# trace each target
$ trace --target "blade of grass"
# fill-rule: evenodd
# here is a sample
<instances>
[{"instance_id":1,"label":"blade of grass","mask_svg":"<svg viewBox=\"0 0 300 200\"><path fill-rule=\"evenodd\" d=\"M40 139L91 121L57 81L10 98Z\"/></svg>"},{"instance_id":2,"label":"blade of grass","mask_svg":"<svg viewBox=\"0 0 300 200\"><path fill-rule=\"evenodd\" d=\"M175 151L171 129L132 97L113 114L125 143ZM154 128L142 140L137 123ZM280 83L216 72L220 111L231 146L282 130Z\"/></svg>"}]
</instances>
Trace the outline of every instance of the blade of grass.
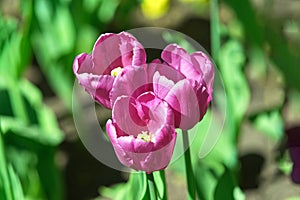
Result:
<instances>
[{"instance_id":1,"label":"blade of grass","mask_svg":"<svg viewBox=\"0 0 300 200\"><path fill-rule=\"evenodd\" d=\"M2 197L7 200L13 200L11 184L10 183L7 166L5 154L5 149L4 145L3 136L1 129L1 126L0 127L0 179L2 184L0 184L0 187L4 187L2 189L0 188L4 192L2 196L1 194L1 200L2 198ZM1 122L0 121L0 126L1 124Z\"/></svg>"}]
</instances>

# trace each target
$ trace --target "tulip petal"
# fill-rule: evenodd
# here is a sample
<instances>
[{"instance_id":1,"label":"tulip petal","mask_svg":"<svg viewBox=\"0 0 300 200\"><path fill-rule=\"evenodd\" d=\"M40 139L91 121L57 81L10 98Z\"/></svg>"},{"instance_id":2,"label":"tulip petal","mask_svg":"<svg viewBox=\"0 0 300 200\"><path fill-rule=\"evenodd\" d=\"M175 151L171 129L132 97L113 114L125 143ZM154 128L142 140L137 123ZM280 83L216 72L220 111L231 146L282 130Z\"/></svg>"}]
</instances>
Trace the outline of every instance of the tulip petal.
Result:
<instances>
[{"instance_id":1,"label":"tulip petal","mask_svg":"<svg viewBox=\"0 0 300 200\"><path fill-rule=\"evenodd\" d=\"M106 131L112 144L116 154L121 163L125 165L126 166L130 167L133 165L133 161L119 144L118 142L117 129L114 124L113 124L111 120L108 120L106 124Z\"/></svg>"},{"instance_id":2,"label":"tulip petal","mask_svg":"<svg viewBox=\"0 0 300 200\"><path fill-rule=\"evenodd\" d=\"M116 128L114 123L110 120L108 120L106 126L106 130L113 146L116 154L121 163L126 166L132 168L136 170L140 170L145 171L148 173L166 168L170 161L172 157L173 152L176 140L176 133L174 127L170 126L166 126L156 140L158 144L150 142L146 142L140 139L135 138L131 135L132 136L124 136L118 137L118 133L116 132L120 130Z\"/></svg>"},{"instance_id":3,"label":"tulip petal","mask_svg":"<svg viewBox=\"0 0 300 200\"><path fill-rule=\"evenodd\" d=\"M165 97L169 92L174 85L175 85L173 81L168 79L164 76L161 76L159 72L157 70L154 74L153 79L153 90L154 92L159 98L164 99Z\"/></svg>"},{"instance_id":4,"label":"tulip petal","mask_svg":"<svg viewBox=\"0 0 300 200\"><path fill-rule=\"evenodd\" d=\"M161 131L165 131L164 136L166 136L169 138L163 138L164 142L160 144L157 144L156 149L155 147L156 150L151 152L141 164L142 170L148 172L146 173L150 173L154 171L158 171L163 169L166 168L170 161L172 156L176 140L176 133L174 129L175 128L167 127Z\"/></svg>"},{"instance_id":5,"label":"tulip petal","mask_svg":"<svg viewBox=\"0 0 300 200\"><path fill-rule=\"evenodd\" d=\"M168 104L155 96L153 92L146 92L137 98L137 102L141 102L140 103L148 108L147 125L147 130L152 133L155 134L161 130L162 128L166 126L166 124L170 125L174 123L173 120L173 113Z\"/></svg>"},{"instance_id":6,"label":"tulip petal","mask_svg":"<svg viewBox=\"0 0 300 200\"><path fill-rule=\"evenodd\" d=\"M136 138L132 136L124 136L118 137L118 133L116 132L120 130L116 128L114 123L110 120L107 121L106 128L107 132L110 139L114 148L116 154L121 163L126 166L138 170L147 171L145 172L149 173L163 169L168 165L171 159L173 152L176 140L176 133L174 127L167 125L161 132L161 133L156 140L158 144L151 142L146 142L140 139Z\"/></svg>"},{"instance_id":7,"label":"tulip petal","mask_svg":"<svg viewBox=\"0 0 300 200\"><path fill-rule=\"evenodd\" d=\"M93 49L92 57L95 67L93 73L98 74L104 74L109 75L112 69L119 67L124 67L133 65L138 66L146 63L146 54L144 49L142 45L129 33L122 32L118 34L109 33L101 35L96 42Z\"/></svg>"},{"instance_id":8,"label":"tulip petal","mask_svg":"<svg viewBox=\"0 0 300 200\"><path fill-rule=\"evenodd\" d=\"M203 75L203 78L207 86L209 95L211 96L212 94L213 89L214 71L214 66L212 62L208 56L205 53L201 52L196 52L191 55L193 64L199 73Z\"/></svg>"},{"instance_id":9,"label":"tulip petal","mask_svg":"<svg viewBox=\"0 0 300 200\"><path fill-rule=\"evenodd\" d=\"M133 106L134 99L126 96L121 96L119 97L118 97L113 107L112 118L115 123L125 134L130 135L137 137L137 135L143 131L147 130L147 127L145 123L144 126L139 123L137 123L141 120L134 105Z\"/></svg>"},{"instance_id":10,"label":"tulip petal","mask_svg":"<svg viewBox=\"0 0 300 200\"><path fill-rule=\"evenodd\" d=\"M116 77L116 78L111 94L110 99L111 97L111 105L113 105L116 100L119 96L130 96L135 98L136 97L144 92L153 90L151 85L148 80L146 70L145 71L146 66L142 66L144 67L133 67L124 69L120 75Z\"/></svg>"},{"instance_id":11,"label":"tulip petal","mask_svg":"<svg viewBox=\"0 0 300 200\"><path fill-rule=\"evenodd\" d=\"M170 44L164 49L161 55L162 59L172 67L173 67L180 72L187 78L191 78L192 79L201 75L194 67L192 62L191 57L186 50L175 44Z\"/></svg>"},{"instance_id":12,"label":"tulip petal","mask_svg":"<svg viewBox=\"0 0 300 200\"><path fill-rule=\"evenodd\" d=\"M110 100L109 98L109 94L112 88L114 77L105 75L103 76L97 75L89 72L91 67L93 66L90 55L84 53L77 56L74 61L73 68L74 73L76 76L80 85L84 87L84 88L97 102L101 104L107 108L111 108Z\"/></svg>"},{"instance_id":13,"label":"tulip petal","mask_svg":"<svg viewBox=\"0 0 300 200\"><path fill-rule=\"evenodd\" d=\"M165 100L177 113L175 113L175 126L176 128L180 128L184 130L187 130L193 127L200 119L200 112L197 95L189 81L190 80L184 79L175 84L168 94L165 98Z\"/></svg>"}]
</instances>

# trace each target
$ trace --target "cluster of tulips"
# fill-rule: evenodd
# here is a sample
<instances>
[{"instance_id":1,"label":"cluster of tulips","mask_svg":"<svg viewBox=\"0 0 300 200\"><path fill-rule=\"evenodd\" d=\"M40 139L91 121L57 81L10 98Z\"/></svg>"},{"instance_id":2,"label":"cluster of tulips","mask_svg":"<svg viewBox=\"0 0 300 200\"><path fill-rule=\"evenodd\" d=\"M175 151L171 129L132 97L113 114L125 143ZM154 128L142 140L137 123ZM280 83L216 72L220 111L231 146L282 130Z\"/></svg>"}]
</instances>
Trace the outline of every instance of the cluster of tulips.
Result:
<instances>
[{"instance_id":1,"label":"cluster of tulips","mask_svg":"<svg viewBox=\"0 0 300 200\"><path fill-rule=\"evenodd\" d=\"M95 101L107 108L112 110L112 119L107 120L106 130L118 158L122 164L133 169L149 173L167 168L172 156L177 135L176 128L187 130L191 128L201 120L206 112L212 97L214 73L214 67L212 61L204 52L198 51L190 55L186 50L175 44L170 44L163 49L161 57L146 64L146 51L140 42L133 36L125 31L118 34L109 33L101 35L95 43L91 54L83 53L77 56L74 61L73 70L79 83L90 95Z\"/></svg>"}]
</instances>

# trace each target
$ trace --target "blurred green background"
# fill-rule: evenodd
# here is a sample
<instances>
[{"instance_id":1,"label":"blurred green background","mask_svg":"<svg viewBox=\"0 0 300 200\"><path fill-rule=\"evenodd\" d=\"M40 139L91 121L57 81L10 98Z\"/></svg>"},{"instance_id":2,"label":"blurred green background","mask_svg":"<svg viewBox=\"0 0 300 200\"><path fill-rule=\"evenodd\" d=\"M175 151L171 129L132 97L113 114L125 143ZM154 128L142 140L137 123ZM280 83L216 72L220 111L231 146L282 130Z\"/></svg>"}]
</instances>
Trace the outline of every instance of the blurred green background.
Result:
<instances>
[{"instance_id":1,"label":"blurred green background","mask_svg":"<svg viewBox=\"0 0 300 200\"><path fill-rule=\"evenodd\" d=\"M110 32L116 33L133 28L149 26L169 28L182 32L199 42L212 56L223 80L226 96L215 89L214 102L220 112L226 108L226 118L222 133L214 149L203 159L199 155L205 137L204 133L211 126L216 130L222 126L215 114L211 125L210 121L213 112L209 111L204 119L192 131L199 131L192 145L192 159L196 176L197 192L200 199L300 199L298 186L290 181L290 175L292 164L285 146L286 132L292 129L300 130L300 10L300 1L296 0L219 0L72 0L0 0L0 200L43 199L57 200L64 199L127 199L139 189L139 182L133 174L128 181L128 175L109 168L100 163L87 152L78 138L72 117L72 91L74 80L72 65L75 55L84 52L91 52L94 43L101 33ZM185 186L183 160L179 159L167 169L167 175L169 199L186 199ZM176 42L189 48L189 44L183 39L169 34L166 42ZM97 111L102 114L98 119L103 126L110 113L98 105ZM223 105L225 99L227 104Z\"/></svg>"}]
</instances>

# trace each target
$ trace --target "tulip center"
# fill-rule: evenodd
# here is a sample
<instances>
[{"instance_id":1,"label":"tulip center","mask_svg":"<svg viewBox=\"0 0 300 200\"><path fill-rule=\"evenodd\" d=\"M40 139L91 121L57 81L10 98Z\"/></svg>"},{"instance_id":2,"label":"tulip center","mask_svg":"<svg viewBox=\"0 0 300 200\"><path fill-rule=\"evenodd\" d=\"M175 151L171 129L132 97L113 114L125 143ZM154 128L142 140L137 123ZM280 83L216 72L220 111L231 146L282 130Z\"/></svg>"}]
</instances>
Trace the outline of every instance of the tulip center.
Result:
<instances>
[{"instance_id":1,"label":"tulip center","mask_svg":"<svg viewBox=\"0 0 300 200\"><path fill-rule=\"evenodd\" d=\"M116 67L118 68L114 68L111 72L111 76L112 76L116 77L122 70L122 68L120 67Z\"/></svg>"},{"instance_id":2,"label":"tulip center","mask_svg":"<svg viewBox=\"0 0 300 200\"><path fill-rule=\"evenodd\" d=\"M154 138L152 133L148 131L143 131L139 134L138 134L137 138L142 140L146 142L154 142Z\"/></svg>"}]
</instances>

